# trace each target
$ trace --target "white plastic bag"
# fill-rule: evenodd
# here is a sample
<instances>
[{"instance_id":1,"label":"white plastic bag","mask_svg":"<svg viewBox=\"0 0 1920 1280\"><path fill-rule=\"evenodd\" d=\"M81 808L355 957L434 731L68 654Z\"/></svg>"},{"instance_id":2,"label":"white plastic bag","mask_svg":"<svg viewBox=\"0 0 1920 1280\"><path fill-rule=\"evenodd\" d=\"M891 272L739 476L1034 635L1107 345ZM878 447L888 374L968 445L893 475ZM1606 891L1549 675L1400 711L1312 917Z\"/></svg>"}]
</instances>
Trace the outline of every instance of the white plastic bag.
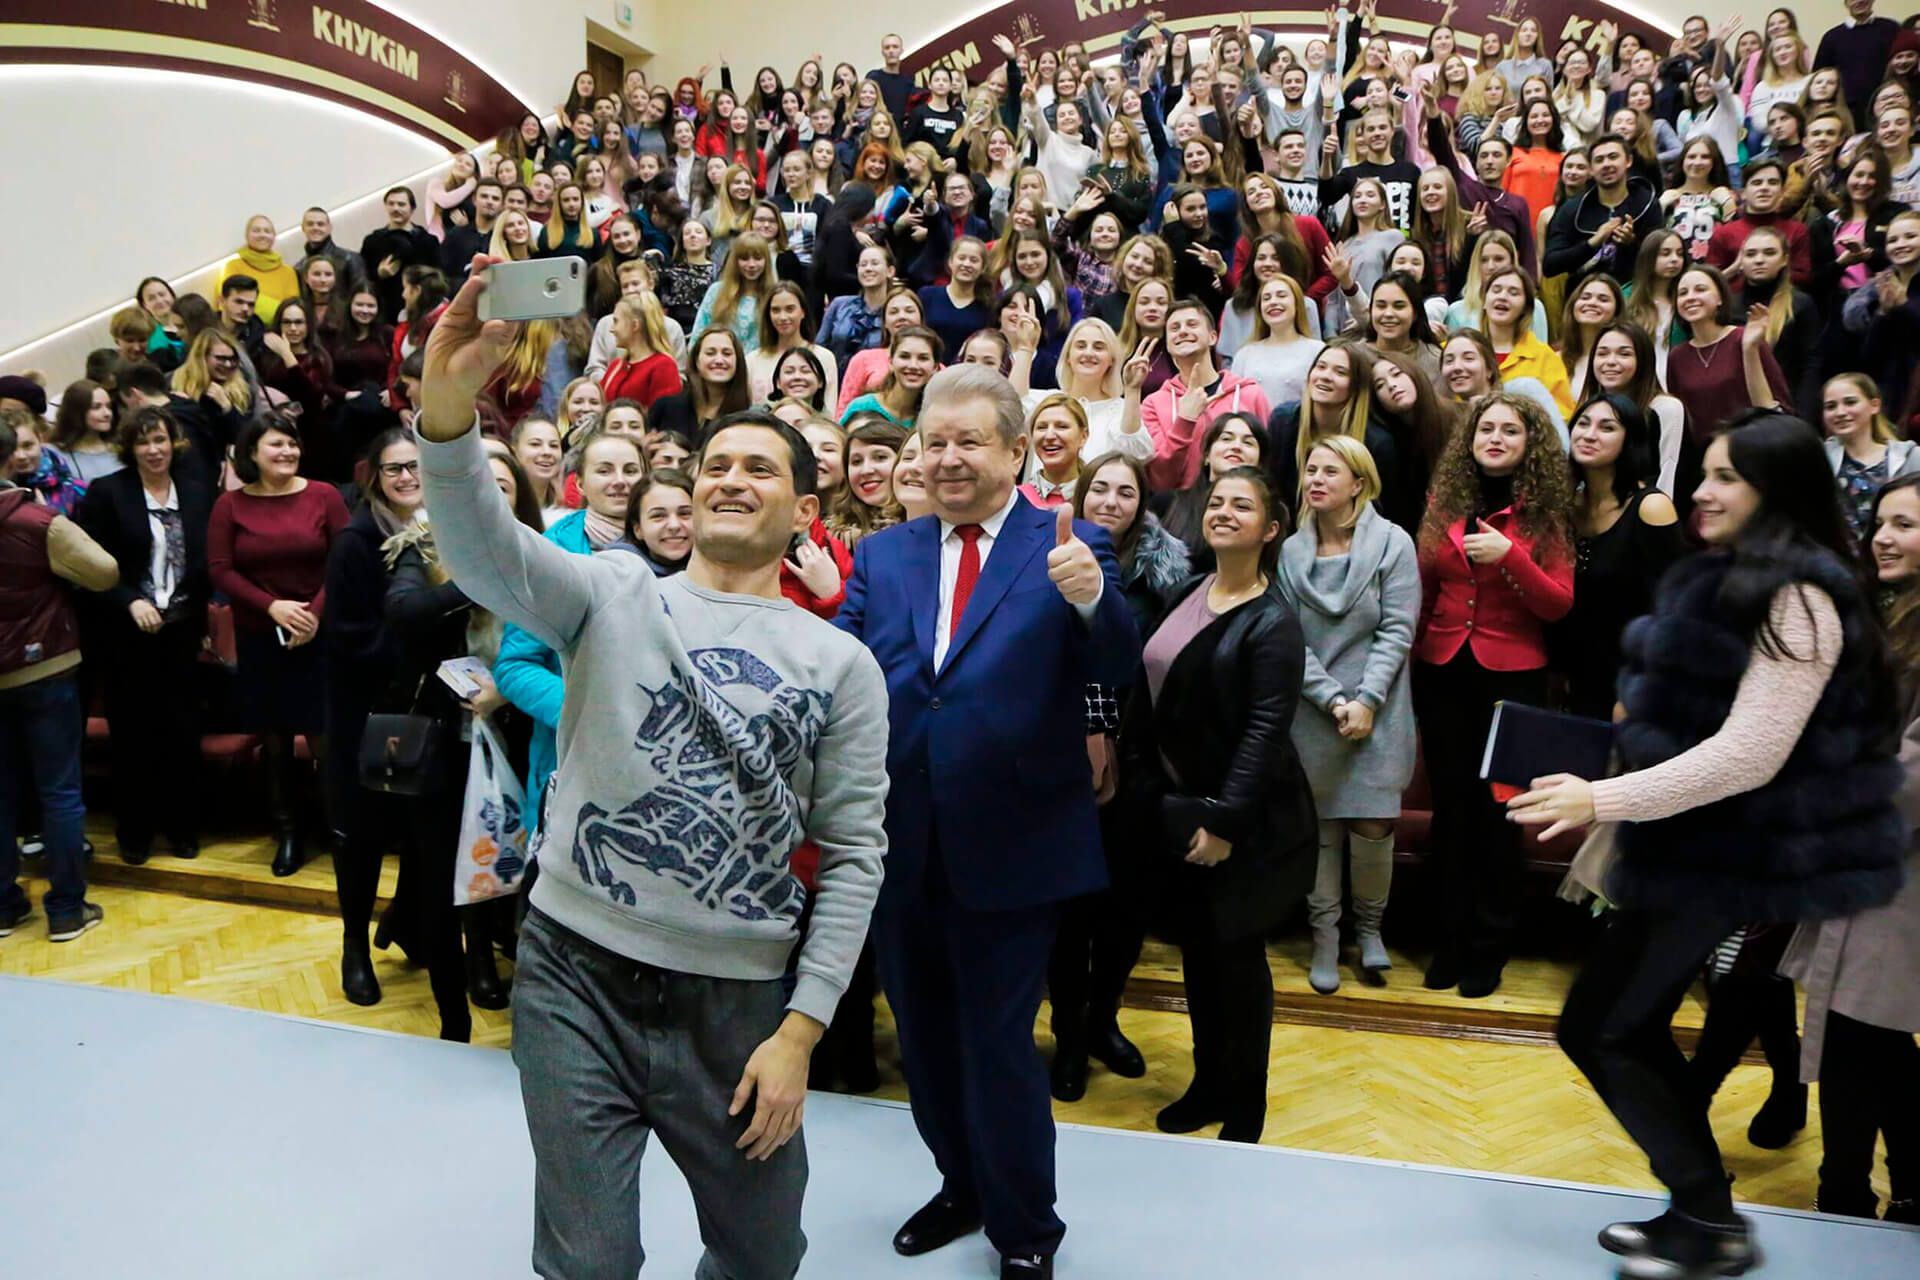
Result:
<instances>
[{"instance_id":1,"label":"white plastic bag","mask_svg":"<svg viewBox=\"0 0 1920 1280\"><path fill-rule=\"evenodd\" d=\"M473 721L470 759L453 883L453 900L456 907L516 893L527 865L526 850L528 835L525 819L525 796L523 786L510 767L504 748L486 720L477 716Z\"/></svg>"}]
</instances>

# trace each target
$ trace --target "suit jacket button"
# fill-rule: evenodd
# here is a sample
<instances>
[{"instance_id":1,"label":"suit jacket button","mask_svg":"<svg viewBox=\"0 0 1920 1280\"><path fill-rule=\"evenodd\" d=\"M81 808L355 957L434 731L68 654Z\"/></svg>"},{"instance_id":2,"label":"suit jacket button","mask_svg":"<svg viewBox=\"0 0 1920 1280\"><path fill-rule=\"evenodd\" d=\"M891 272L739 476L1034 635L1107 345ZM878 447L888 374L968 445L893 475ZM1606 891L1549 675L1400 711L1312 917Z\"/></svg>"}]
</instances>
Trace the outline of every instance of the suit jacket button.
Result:
<instances>
[{"instance_id":1,"label":"suit jacket button","mask_svg":"<svg viewBox=\"0 0 1920 1280\"><path fill-rule=\"evenodd\" d=\"M930 709L938 711L942 706L942 702L940 698L936 697L929 702Z\"/></svg>"}]
</instances>

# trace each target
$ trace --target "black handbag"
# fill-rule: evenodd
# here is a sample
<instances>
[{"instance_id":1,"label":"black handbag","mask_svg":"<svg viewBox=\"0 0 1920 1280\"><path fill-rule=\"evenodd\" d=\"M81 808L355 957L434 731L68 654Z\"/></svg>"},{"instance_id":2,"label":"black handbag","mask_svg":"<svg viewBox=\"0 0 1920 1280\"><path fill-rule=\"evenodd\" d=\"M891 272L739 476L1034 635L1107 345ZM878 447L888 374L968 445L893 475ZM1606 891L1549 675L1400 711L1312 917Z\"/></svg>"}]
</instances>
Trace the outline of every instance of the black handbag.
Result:
<instances>
[{"instance_id":1,"label":"black handbag","mask_svg":"<svg viewBox=\"0 0 1920 1280\"><path fill-rule=\"evenodd\" d=\"M410 712L373 714L368 717L361 738L359 765L360 785L371 790L393 795L418 796L428 790L442 746L443 728L435 718ZM416 690L415 706L425 681Z\"/></svg>"}]
</instances>

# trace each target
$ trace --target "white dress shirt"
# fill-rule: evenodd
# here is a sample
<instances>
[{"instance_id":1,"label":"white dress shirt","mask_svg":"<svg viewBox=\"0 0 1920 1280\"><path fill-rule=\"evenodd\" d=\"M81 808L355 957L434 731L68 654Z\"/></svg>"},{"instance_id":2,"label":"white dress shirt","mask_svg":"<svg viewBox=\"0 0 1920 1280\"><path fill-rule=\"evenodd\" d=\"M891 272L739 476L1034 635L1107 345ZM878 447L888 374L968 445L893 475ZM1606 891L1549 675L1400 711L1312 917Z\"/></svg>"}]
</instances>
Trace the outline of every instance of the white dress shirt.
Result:
<instances>
[{"instance_id":1,"label":"white dress shirt","mask_svg":"<svg viewBox=\"0 0 1920 1280\"><path fill-rule=\"evenodd\" d=\"M165 523L156 513L160 511L179 511L177 489L170 484L165 501L157 501L149 491L142 489L149 518L151 537L149 580L153 583L154 595L152 603L157 610L165 611L179 585L170 569L168 561Z\"/></svg>"},{"instance_id":2,"label":"white dress shirt","mask_svg":"<svg viewBox=\"0 0 1920 1280\"><path fill-rule=\"evenodd\" d=\"M941 517L940 522L940 571L933 659L936 673L943 668L951 639L953 603L964 543L955 531L959 526ZM1020 497L1017 488L1010 492L1006 501L998 511L980 522L982 532L976 543L983 577L987 561L1007 518ZM1098 593L1091 603L1074 606L1083 620L1090 621L1099 603ZM974 591L978 592L979 586L976 580Z\"/></svg>"}]
</instances>

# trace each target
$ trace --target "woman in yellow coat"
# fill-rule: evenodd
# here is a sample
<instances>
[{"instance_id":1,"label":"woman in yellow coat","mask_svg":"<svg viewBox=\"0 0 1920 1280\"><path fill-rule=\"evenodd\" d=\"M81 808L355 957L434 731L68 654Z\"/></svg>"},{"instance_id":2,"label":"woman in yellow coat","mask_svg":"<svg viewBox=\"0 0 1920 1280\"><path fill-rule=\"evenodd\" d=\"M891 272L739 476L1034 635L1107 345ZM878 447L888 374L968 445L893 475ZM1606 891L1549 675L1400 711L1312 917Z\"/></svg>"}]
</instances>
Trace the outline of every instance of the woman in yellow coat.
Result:
<instances>
[{"instance_id":1,"label":"woman in yellow coat","mask_svg":"<svg viewBox=\"0 0 1920 1280\"><path fill-rule=\"evenodd\" d=\"M1495 273L1484 282L1480 327L1497 353L1501 378L1504 383L1522 377L1535 379L1545 386L1564 418L1571 418L1574 406L1568 372L1560 355L1533 333L1531 321L1536 294L1530 275L1514 266Z\"/></svg>"},{"instance_id":2,"label":"woman in yellow coat","mask_svg":"<svg viewBox=\"0 0 1920 1280\"><path fill-rule=\"evenodd\" d=\"M215 298L227 278L237 275L251 276L260 287L255 313L270 327L282 302L299 297L299 280L293 267L273 248L277 233L273 223L266 215L255 215L247 222L243 245L236 255L221 265L213 290Z\"/></svg>"}]
</instances>

